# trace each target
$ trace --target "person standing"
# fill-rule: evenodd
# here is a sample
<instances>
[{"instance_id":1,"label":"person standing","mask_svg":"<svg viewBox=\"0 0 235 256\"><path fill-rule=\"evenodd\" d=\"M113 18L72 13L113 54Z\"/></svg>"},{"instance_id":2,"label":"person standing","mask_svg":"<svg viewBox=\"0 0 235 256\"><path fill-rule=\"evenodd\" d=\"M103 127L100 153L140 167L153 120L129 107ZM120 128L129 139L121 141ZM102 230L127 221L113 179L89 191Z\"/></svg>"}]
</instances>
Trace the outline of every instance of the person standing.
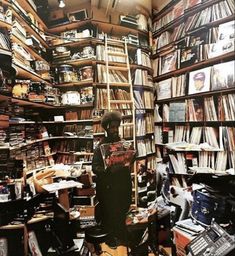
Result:
<instances>
[{"instance_id":1,"label":"person standing","mask_svg":"<svg viewBox=\"0 0 235 256\"><path fill-rule=\"evenodd\" d=\"M130 166L124 166L120 164L116 164L105 168L100 148L101 144L119 142L121 139L119 135L119 128L122 117L120 112L114 111L105 113L101 121L101 125L106 132L106 136L102 139L95 149L92 164L92 171L97 175L96 186L96 192L99 203L99 216L101 224L105 231L109 233L109 240L106 242L110 248L115 248L119 245L127 243L127 233L125 221L127 212L128 212L131 202L131 195L132 191Z\"/></svg>"}]
</instances>

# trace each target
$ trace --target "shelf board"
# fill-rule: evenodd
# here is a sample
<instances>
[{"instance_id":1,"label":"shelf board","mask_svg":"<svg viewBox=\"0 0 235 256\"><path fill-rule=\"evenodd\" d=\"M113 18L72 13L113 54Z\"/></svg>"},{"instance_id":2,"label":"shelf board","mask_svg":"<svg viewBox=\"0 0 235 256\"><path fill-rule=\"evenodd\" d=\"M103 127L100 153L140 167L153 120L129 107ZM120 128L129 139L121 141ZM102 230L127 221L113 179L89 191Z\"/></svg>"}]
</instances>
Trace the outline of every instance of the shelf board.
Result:
<instances>
[{"instance_id":1,"label":"shelf board","mask_svg":"<svg viewBox=\"0 0 235 256\"><path fill-rule=\"evenodd\" d=\"M151 73L152 75L153 71L152 67L150 67L142 65L134 64L130 64L130 68L133 69L142 69L146 70L150 73Z\"/></svg>"},{"instance_id":2,"label":"shelf board","mask_svg":"<svg viewBox=\"0 0 235 256\"><path fill-rule=\"evenodd\" d=\"M110 87L128 87L132 86L128 83L116 82L117 83L113 82L110 82ZM105 83L96 83L93 85L96 85L98 87L103 87L107 88L107 84Z\"/></svg>"},{"instance_id":3,"label":"shelf board","mask_svg":"<svg viewBox=\"0 0 235 256\"><path fill-rule=\"evenodd\" d=\"M54 66L67 64L75 66L84 65L91 65L93 60L97 57L95 56L92 58L86 58L73 60L69 59L71 60L67 60L55 62L52 63L53 67Z\"/></svg>"},{"instance_id":4,"label":"shelf board","mask_svg":"<svg viewBox=\"0 0 235 256\"><path fill-rule=\"evenodd\" d=\"M232 93L234 92L234 88L235 87L231 88L220 90L209 91L200 93L187 95L177 97L167 98L169 99L156 100L156 103L165 103L175 101L180 101L186 99L197 98L206 97L219 94L219 95L223 94Z\"/></svg>"},{"instance_id":5,"label":"shelf board","mask_svg":"<svg viewBox=\"0 0 235 256\"><path fill-rule=\"evenodd\" d=\"M94 121L91 119L87 119L82 120L75 120L59 121L44 121L40 122L34 121L9 121L9 124L12 125L19 125L36 124L62 124L79 123L91 123Z\"/></svg>"},{"instance_id":6,"label":"shelf board","mask_svg":"<svg viewBox=\"0 0 235 256\"><path fill-rule=\"evenodd\" d=\"M140 85L134 84L133 86L134 90L137 90L135 91L139 90L143 91L144 90L149 90L147 91L151 90L150 91L154 89L154 86L152 85Z\"/></svg>"},{"instance_id":7,"label":"shelf board","mask_svg":"<svg viewBox=\"0 0 235 256\"><path fill-rule=\"evenodd\" d=\"M14 63L12 65L13 67L16 71L16 76L22 78L31 79L31 80L40 82L42 81L46 83L46 84L50 84L47 80L43 79L40 75L33 71L25 69L24 67L19 65L20 64Z\"/></svg>"},{"instance_id":8,"label":"shelf board","mask_svg":"<svg viewBox=\"0 0 235 256\"><path fill-rule=\"evenodd\" d=\"M7 29L8 30L12 29L12 24L6 22L2 20L0 20L0 28Z\"/></svg>"},{"instance_id":9,"label":"shelf board","mask_svg":"<svg viewBox=\"0 0 235 256\"><path fill-rule=\"evenodd\" d=\"M148 32L144 32L144 31L132 28L130 28L117 24L113 24L101 21L96 20L92 20L92 24L96 25L97 26L103 30L104 32L109 33L114 31L117 32L122 35L135 34L139 34L143 35L148 36Z\"/></svg>"},{"instance_id":10,"label":"shelf board","mask_svg":"<svg viewBox=\"0 0 235 256\"><path fill-rule=\"evenodd\" d=\"M87 45L90 45L96 43L94 42L95 38L91 37L85 37L83 38L71 39L71 41L70 42L66 42L57 44L49 44L50 48L53 49L57 47L61 47L60 46L75 48L80 47ZM67 41L70 39L66 39ZM59 37L54 37L57 38ZM52 37L53 39L53 36Z\"/></svg>"},{"instance_id":11,"label":"shelf board","mask_svg":"<svg viewBox=\"0 0 235 256\"><path fill-rule=\"evenodd\" d=\"M59 121L43 121L40 123L47 124L62 124L77 123L90 123L94 121L91 119L85 119L83 120L75 120Z\"/></svg>"},{"instance_id":12,"label":"shelf board","mask_svg":"<svg viewBox=\"0 0 235 256\"><path fill-rule=\"evenodd\" d=\"M93 156L93 153L85 152L71 152L73 151L69 152L64 152L58 151L57 154L62 154L69 155L73 154L71 155L82 156Z\"/></svg>"},{"instance_id":13,"label":"shelf board","mask_svg":"<svg viewBox=\"0 0 235 256\"><path fill-rule=\"evenodd\" d=\"M89 108L94 107L93 102L92 104L90 103L86 103L88 104L74 105L65 105L57 106L57 108L62 108L60 109L69 108Z\"/></svg>"},{"instance_id":14,"label":"shelf board","mask_svg":"<svg viewBox=\"0 0 235 256\"><path fill-rule=\"evenodd\" d=\"M21 144L23 145L18 146L2 147L0 147L0 149L7 148L5 149L9 148L11 150L17 150L30 145L41 142L52 140L56 140L63 139L61 140L68 139L86 139L91 140L93 139L92 135L91 137L79 136L54 136L52 137L47 137L40 139L35 140L23 143Z\"/></svg>"},{"instance_id":15,"label":"shelf board","mask_svg":"<svg viewBox=\"0 0 235 256\"><path fill-rule=\"evenodd\" d=\"M13 103L16 103L21 106L28 106L37 108L38 106L38 108L55 109L58 107L56 106L51 105L44 103L39 103L26 100L12 97L4 95L0 95L0 100L5 101L9 100L10 98Z\"/></svg>"},{"instance_id":16,"label":"shelf board","mask_svg":"<svg viewBox=\"0 0 235 256\"><path fill-rule=\"evenodd\" d=\"M23 125L32 124L36 124L36 122L34 121L9 121L9 124L12 125Z\"/></svg>"},{"instance_id":17,"label":"shelf board","mask_svg":"<svg viewBox=\"0 0 235 256\"><path fill-rule=\"evenodd\" d=\"M209 65L213 65L221 62L221 60L225 61L229 61L230 59L234 58L234 52L229 52L229 53L219 56L213 58L198 62L193 64L188 67L183 68L172 71L155 77L153 78L153 82L158 82L164 80L173 76L179 75L185 73L198 69L200 69Z\"/></svg>"},{"instance_id":18,"label":"shelf board","mask_svg":"<svg viewBox=\"0 0 235 256\"><path fill-rule=\"evenodd\" d=\"M63 24L59 24L55 26L51 27L48 28L48 32L53 34L53 33L57 34L55 33L60 33L66 31L74 29L78 29L83 26L86 25L91 24L91 19L85 19L87 20L79 21L69 22L69 21Z\"/></svg>"},{"instance_id":19,"label":"shelf board","mask_svg":"<svg viewBox=\"0 0 235 256\"><path fill-rule=\"evenodd\" d=\"M55 84L54 87L62 88L71 87L77 87L88 86L93 84L93 79L87 79L89 80L85 80L76 82L72 82L59 84Z\"/></svg>"}]
</instances>

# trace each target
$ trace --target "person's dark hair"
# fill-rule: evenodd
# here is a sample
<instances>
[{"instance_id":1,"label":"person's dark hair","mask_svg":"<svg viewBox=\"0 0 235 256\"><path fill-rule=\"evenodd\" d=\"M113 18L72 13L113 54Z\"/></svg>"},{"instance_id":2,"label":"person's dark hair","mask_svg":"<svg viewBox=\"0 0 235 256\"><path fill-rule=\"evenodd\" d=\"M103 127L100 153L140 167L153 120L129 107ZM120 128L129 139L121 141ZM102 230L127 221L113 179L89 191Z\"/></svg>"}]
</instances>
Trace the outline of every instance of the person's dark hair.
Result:
<instances>
[{"instance_id":1,"label":"person's dark hair","mask_svg":"<svg viewBox=\"0 0 235 256\"><path fill-rule=\"evenodd\" d=\"M113 121L118 121L120 125L122 118L122 117L121 113L117 111L112 111L114 112L106 112L102 118L101 122L101 126L106 130L109 124Z\"/></svg>"}]
</instances>

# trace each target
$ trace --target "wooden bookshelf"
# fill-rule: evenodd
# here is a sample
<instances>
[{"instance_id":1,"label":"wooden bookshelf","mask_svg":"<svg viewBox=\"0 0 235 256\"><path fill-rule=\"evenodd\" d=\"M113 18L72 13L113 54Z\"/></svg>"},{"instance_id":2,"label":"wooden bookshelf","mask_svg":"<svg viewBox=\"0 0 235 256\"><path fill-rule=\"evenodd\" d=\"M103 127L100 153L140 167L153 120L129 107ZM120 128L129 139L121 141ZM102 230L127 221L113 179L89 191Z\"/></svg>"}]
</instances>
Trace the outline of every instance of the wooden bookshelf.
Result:
<instances>
[{"instance_id":1,"label":"wooden bookshelf","mask_svg":"<svg viewBox=\"0 0 235 256\"><path fill-rule=\"evenodd\" d=\"M35 51L35 50L28 46L18 38L16 37L18 36L12 35L11 38L12 42L16 43L22 46L23 44L23 48L25 48L35 59L47 62L42 56L38 54L39 53Z\"/></svg>"},{"instance_id":2,"label":"wooden bookshelf","mask_svg":"<svg viewBox=\"0 0 235 256\"><path fill-rule=\"evenodd\" d=\"M56 26L50 27L48 28L48 32L52 34L55 34L70 30L74 29L78 29L86 25L91 25L92 23L91 24L91 19L86 19L86 20L70 22L69 21L63 24L60 24Z\"/></svg>"},{"instance_id":3,"label":"wooden bookshelf","mask_svg":"<svg viewBox=\"0 0 235 256\"><path fill-rule=\"evenodd\" d=\"M172 172L174 172L174 161L184 161L187 172L193 158L198 159L198 166L211 165L224 171L227 168L234 168L232 161L233 148L224 146L223 140L233 141L233 120L229 113L233 111L231 105L234 101L234 76L231 78L233 82L226 87L218 89L212 86L212 75L214 74L209 72L209 89L201 92L193 92L189 90L192 82L192 74L196 72L208 67L211 72L222 63L231 63L234 59L234 52L223 53L219 56L210 58L206 55L194 62L181 67L181 51L194 46L183 44L184 40L189 40L196 37L200 38L201 42L199 42L200 48L206 51L205 45L216 44L217 42L216 34L208 34L216 29L218 32L221 24L234 20L234 14L226 17L215 20L191 30L186 31L185 35L175 41L163 41L164 46L158 48L156 43L156 53L152 55L153 59L160 59L159 65L161 69L153 79L156 84L156 99L155 97L156 110L155 131L158 138L156 145L156 150L162 154L162 158L164 162L168 162ZM153 33L153 37L157 40L161 40L160 36L167 31L171 37L173 28L186 21L194 15L217 3L223 2L220 0L214 1L205 1L184 11L183 15L171 21ZM161 74L163 58L176 49L179 51L177 57L176 69L172 71ZM161 19L168 13L172 11L174 7L179 1L172 1L152 20L155 22ZM188 143L193 141L196 145L206 143L212 147L206 148L180 148L180 143L184 143L185 139ZM185 114L181 112L181 117L174 116L173 107L185 108ZM169 84L169 80L171 84L170 95L162 94L160 86L165 85L165 90ZM196 111L197 106L204 113L194 118L191 111ZM168 147L168 143L179 143L179 148L173 149ZM173 96L173 89L178 91L180 87L184 92L179 96L175 97L175 90ZM214 162L205 162L206 157L212 157ZM201 34L207 36L206 39L200 37ZM226 117L224 117L223 111L227 112ZM214 36L213 41L209 36ZM219 10L222 5L218 5ZM178 82L178 78L183 81ZM200 158L205 153L204 158ZM177 86L173 87L174 82ZM203 138L202 133L205 135Z\"/></svg>"},{"instance_id":4,"label":"wooden bookshelf","mask_svg":"<svg viewBox=\"0 0 235 256\"><path fill-rule=\"evenodd\" d=\"M226 61L231 60L234 56L234 52L229 52L229 53L216 57L195 63L188 67L174 70L176 71L169 72L159 76L153 78L154 83L155 82L158 82L165 79L170 78L170 77L186 73L190 71L195 70L199 68L207 67L207 66L219 63L222 61Z\"/></svg>"},{"instance_id":5,"label":"wooden bookshelf","mask_svg":"<svg viewBox=\"0 0 235 256\"><path fill-rule=\"evenodd\" d=\"M12 24L10 24L4 21L0 20L0 27L4 29L10 30L12 28Z\"/></svg>"},{"instance_id":6,"label":"wooden bookshelf","mask_svg":"<svg viewBox=\"0 0 235 256\"><path fill-rule=\"evenodd\" d=\"M17 18L18 20L24 24L25 24L27 32L30 34L35 36L45 48L48 48L48 45L43 37L36 31L35 32L35 28L30 24L26 21L25 20L22 16L17 13L16 10L13 9L13 16Z\"/></svg>"},{"instance_id":7,"label":"wooden bookshelf","mask_svg":"<svg viewBox=\"0 0 235 256\"><path fill-rule=\"evenodd\" d=\"M20 5L25 11L30 13L34 15L35 18L36 16L36 19L40 24L43 28L45 30L47 30L47 27L43 20L40 18L36 10L31 6L30 2L29 2L26 0L19 0L17 1Z\"/></svg>"}]
</instances>

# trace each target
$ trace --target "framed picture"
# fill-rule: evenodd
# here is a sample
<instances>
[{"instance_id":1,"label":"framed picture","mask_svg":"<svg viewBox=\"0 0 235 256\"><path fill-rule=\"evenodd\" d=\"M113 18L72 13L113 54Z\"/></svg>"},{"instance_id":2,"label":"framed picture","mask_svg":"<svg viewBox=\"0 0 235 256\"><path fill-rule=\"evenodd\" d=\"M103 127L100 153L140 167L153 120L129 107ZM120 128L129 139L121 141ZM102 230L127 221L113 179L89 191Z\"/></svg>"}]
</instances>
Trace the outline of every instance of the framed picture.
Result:
<instances>
[{"instance_id":1,"label":"framed picture","mask_svg":"<svg viewBox=\"0 0 235 256\"><path fill-rule=\"evenodd\" d=\"M210 73L211 69L212 68L209 67L205 68L193 71L189 73L189 81L188 94L194 94L209 91L210 89Z\"/></svg>"},{"instance_id":2,"label":"framed picture","mask_svg":"<svg viewBox=\"0 0 235 256\"><path fill-rule=\"evenodd\" d=\"M70 22L75 21L79 21L84 20L88 18L87 11L86 9L82 9L77 11L76 11L69 13L68 12L68 17L70 21Z\"/></svg>"}]
</instances>

